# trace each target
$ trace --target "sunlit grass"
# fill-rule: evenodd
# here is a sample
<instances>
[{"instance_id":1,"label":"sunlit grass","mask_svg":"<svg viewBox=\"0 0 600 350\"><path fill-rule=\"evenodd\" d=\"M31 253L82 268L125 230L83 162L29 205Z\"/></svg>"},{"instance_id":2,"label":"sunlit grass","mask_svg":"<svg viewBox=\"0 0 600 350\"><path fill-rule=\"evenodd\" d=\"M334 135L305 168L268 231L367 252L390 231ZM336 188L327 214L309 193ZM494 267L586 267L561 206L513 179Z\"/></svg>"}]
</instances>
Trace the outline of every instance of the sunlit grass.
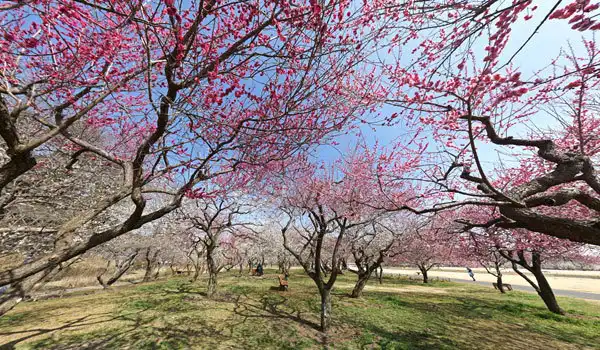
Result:
<instances>
[{"instance_id":1,"label":"sunlit grass","mask_svg":"<svg viewBox=\"0 0 600 350\"><path fill-rule=\"evenodd\" d=\"M548 312L536 295L514 292L504 295L487 288L447 282L438 282L427 285L401 278L385 278L383 286L372 281L361 299L348 298L354 275L341 276L333 298L334 325L327 337L317 330L319 301L315 286L309 278L297 272L290 277L290 291L277 292L278 281L274 272L261 278L228 274L222 276L219 282L219 295L211 301L205 297L204 280L193 284L183 277L88 294L22 304L0 319L0 341L6 348L29 349L78 349L83 348L106 349L308 349L328 347L338 349L569 349L600 348L600 305L568 298L559 298L562 307L568 312L568 316L557 316Z\"/></svg>"}]
</instances>

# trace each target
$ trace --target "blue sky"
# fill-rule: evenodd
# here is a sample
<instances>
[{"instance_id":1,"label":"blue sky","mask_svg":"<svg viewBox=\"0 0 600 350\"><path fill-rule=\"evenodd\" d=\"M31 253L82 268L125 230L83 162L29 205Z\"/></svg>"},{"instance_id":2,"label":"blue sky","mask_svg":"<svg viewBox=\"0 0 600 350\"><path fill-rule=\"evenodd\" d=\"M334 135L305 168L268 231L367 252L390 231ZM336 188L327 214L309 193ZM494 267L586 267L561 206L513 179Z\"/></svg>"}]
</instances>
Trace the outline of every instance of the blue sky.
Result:
<instances>
[{"instance_id":1,"label":"blue sky","mask_svg":"<svg viewBox=\"0 0 600 350\"><path fill-rule=\"evenodd\" d=\"M585 34L571 29L567 21L563 20L549 20L542 26L538 32L513 61L514 66L519 68L525 79L531 77L533 73L547 66L553 58L559 57L562 49L568 48L569 43L573 46L576 52L582 52L581 38ZM530 21L521 20L512 27L512 35L502 58L505 61L509 59L527 39L554 4L554 1L536 1L539 7ZM369 145L374 145L377 140L381 146L389 144L406 132L401 126L381 127L376 127L368 125L361 125L360 130L364 139ZM356 142L356 136L351 134L337 137L338 146L322 146L317 149L315 159L330 162L340 157L343 152L353 147ZM502 149L492 145L479 143L478 148L486 167L492 167L501 156L497 151ZM552 118L542 113L534 117L536 126L543 128L551 127L556 121ZM385 116L398 111L397 107L384 106L377 111ZM512 129L513 136L525 135L529 130L523 125ZM488 45L487 41L480 40L475 47L475 52L483 56L483 48ZM504 162L511 162L506 157L502 157ZM588 31L585 36L589 39L590 35ZM408 46L407 51L412 50Z\"/></svg>"}]
</instances>

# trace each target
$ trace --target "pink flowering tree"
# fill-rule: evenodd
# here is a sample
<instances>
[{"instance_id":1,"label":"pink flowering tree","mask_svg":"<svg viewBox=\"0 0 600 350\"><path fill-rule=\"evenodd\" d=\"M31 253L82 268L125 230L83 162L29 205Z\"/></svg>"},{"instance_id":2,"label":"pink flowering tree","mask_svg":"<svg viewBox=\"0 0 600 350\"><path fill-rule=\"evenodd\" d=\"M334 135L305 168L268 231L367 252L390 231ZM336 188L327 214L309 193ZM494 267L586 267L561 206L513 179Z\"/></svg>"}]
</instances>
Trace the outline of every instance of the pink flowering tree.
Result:
<instances>
[{"instance_id":1,"label":"pink flowering tree","mask_svg":"<svg viewBox=\"0 0 600 350\"><path fill-rule=\"evenodd\" d=\"M472 232L468 235L461 237L458 251L456 256L463 264L470 265L474 264L482 266L486 272L496 278L496 282L494 285L503 295L505 292L505 287L503 283L503 274L502 270L510 263L502 254L499 250L499 240L493 228L485 230L479 230L476 234Z\"/></svg>"},{"instance_id":2,"label":"pink flowering tree","mask_svg":"<svg viewBox=\"0 0 600 350\"><path fill-rule=\"evenodd\" d=\"M457 252L457 236L447 228L452 222L442 215L438 215L430 218L412 218L412 224L406 228L407 232L403 235L397 245L394 257L392 261L396 263L406 263L418 267L424 283L429 283L429 279L428 272L434 267L454 262L454 257Z\"/></svg>"},{"instance_id":3,"label":"pink flowering tree","mask_svg":"<svg viewBox=\"0 0 600 350\"><path fill-rule=\"evenodd\" d=\"M0 7L0 134L5 160L0 167L0 188L11 198L20 179L39 166L39 159L48 153L45 148L58 149L71 155L71 164L85 158L94 158L118 169L115 188L49 229L55 234L54 248L49 252L17 267L0 272L0 286L11 285L10 291L2 295L0 313L4 313L61 263L165 215L179 207L184 197L203 198L211 195L210 182L227 173L244 172L248 177L255 176L274 162L287 159L345 127L379 89L371 71L359 69L372 36L368 21L362 20L362 12L348 16L349 1L316 2L299 0L281 2L263 1L110 1L35 0L3 3ZM118 222L103 226L85 225L112 210L117 203L126 204L126 215ZM99 143L82 136L77 130L94 127L107 136L107 144ZM153 205L155 192L167 198L161 205Z\"/></svg>"},{"instance_id":4,"label":"pink flowering tree","mask_svg":"<svg viewBox=\"0 0 600 350\"><path fill-rule=\"evenodd\" d=\"M448 157L444 166L439 163L429 169L424 177L441 191L462 195L461 199L440 205L439 209L470 205L499 208L480 225L508 229L521 228L579 242L600 244L600 231L597 216L600 206L600 181L597 175L598 138L594 135L600 121L596 112L599 52L592 34L600 28L597 18L600 6L587 0L565 1L522 1L506 2L493 1L447 1L442 4L432 1L419 2L410 7L390 3L387 13L391 26L411 27L412 32L405 36L400 34L390 38L390 52L398 52L398 62L383 62L390 77L388 104L398 107L398 112L389 117L392 122L401 116L428 130ZM536 56L537 67L527 68L526 51L537 38L537 32L552 26L566 27L584 37L579 44L562 47L560 58ZM503 153L507 162L492 167L485 165L484 144ZM406 46L415 47L409 55ZM547 123L549 116L558 121ZM509 167L513 171L500 171Z\"/></svg>"},{"instance_id":5,"label":"pink flowering tree","mask_svg":"<svg viewBox=\"0 0 600 350\"><path fill-rule=\"evenodd\" d=\"M348 230L358 225L363 224L364 218L360 209L354 202L349 205L342 203L343 199L347 204L349 197L337 197L344 190L352 190L344 186L343 182L337 185L330 174L320 174L315 170L295 179L295 183L285 190L285 197L282 201L281 206L282 211L288 216L288 221L282 229L284 247L290 252L317 286L321 299L320 328L323 332L327 332L331 324L331 291L341 269L341 248ZM332 249L327 252L327 245Z\"/></svg>"},{"instance_id":6,"label":"pink flowering tree","mask_svg":"<svg viewBox=\"0 0 600 350\"><path fill-rule=\"evenodd\" d=\"M545 276L542 270L543 265L546 261L559 260L577 259L583 246L577 243L527 231L527 230L519 229L503 232L503 242L497 243L496 247L498 252L511 263L513 270L530 284L538 294L544 302L549 311L559 314L564 314L558 303L550 285ZM535 282L531 279L519 269L520 266L534 276Z\"/></svg>"},{"instance_id":7,"label":"pink flowering tree","mask_svg":"<svg viewBox=\"0 0 600 350\"><path fill-rule=\"evenodd\" d=\"M419 162L419 152L405 153L406 157L389 156L394 152L401 152L399 146L387 152L377 147L369 148L364 143L359 145L344 158L327 165L323 164L319 166L306 162L287 168L282 181L271 185L279 206L287 217L287 221L282 230L284 246L293 256L315 283L321 296L321 330L327 331L331 322L331 290L342 268L343 252L351 243L362 236L351 231L371 222L381 212L397 210L397 206L389 207L390 200L383 200L383 195L394 199L394 203L415 200L414 190L409 182L391 181L379 176L393 169L398 172L410 170ZM373 266L359 278L357 292L359 295ZM390 249L383 246L383 255Z\"/></svg>"},{"instance_id":8,"label":"pink flowering tree","mask_svg":"<svg viewBox=\"0 0 600 350\"><path fill-rule=\"evenodd\" d=\"M502 287L502 275L500 268L504 263L508 262L516 273L527 281L539 295L544 302L549 311L559 314L564 314L557 301L551 287L542 270L544 264L548 262L567 261L571 260L576 261L584 259L586 247L584 244L533 232L523 229L508 230L492 227L483 228L476 225L472 225L465 221L465 228L469 235L463 238L463 253L468 252L486 268L492 263L494 269L489 272L497 277L497 285L501 292L505 292ZM475 221L477 217L489 217L493 215L494 207L487 210L476 210L463 210L461 216L468 217ZM520 267L533 275L533 279L521 271Z\"/></svg>"},{"instance_id":9,"label":"pink flowering tree","mask_svg":"<svg viewBox=\"0 0 600 350\"><path fill-rule=\"evenodd\" d=\"M356 269L348 267L348 271L357 274L357 280L351 293L351 297L357 298L362 296L363 290L373 273L380 269L379 282L382 283L382 265L387 262L394 261L397 255L404 253L404 249L401 245L404 241L405 236L409 234L412 227L415 223L408 215L392 214L388 214L378 215L370 220L366 225L362 225L348 232L347 238L349 247L348 250L352 258L351 261Z\"/></svg>"}]
</instances>

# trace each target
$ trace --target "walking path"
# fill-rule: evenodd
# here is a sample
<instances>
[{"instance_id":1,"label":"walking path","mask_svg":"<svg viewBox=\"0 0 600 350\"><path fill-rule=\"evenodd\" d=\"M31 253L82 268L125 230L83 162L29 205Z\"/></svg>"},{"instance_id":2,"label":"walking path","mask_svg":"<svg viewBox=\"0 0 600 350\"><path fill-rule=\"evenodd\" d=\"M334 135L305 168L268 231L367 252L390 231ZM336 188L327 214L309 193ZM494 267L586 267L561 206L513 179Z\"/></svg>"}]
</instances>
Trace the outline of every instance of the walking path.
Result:
<instances>
[{"instance_id":1,"label":"walking path","mask_svg":"<svg viewBox=\"0 0 600 350\"><path fill-rule=\"evenodd\" d=\"M599 272L589 271L566 271L559 273L555 271L551 271L546 274L549 282L552 287L555 294L561 296L565 296L600 301L600 285ZM431 269L428 274L430 278L442 278L461 283L474 283L492 288L492 283L496 282L495 277L487 273L482 269L473 269L475 273L476 282L472 281L468 276L466 272L459 272L455 269ZM531 292L536 292L524 279L512 272L503 272L503 281L512 285L513 289ZM418 270L398 268L384 268L384 274L393 275L406 275L412 277L419 277Z\"/></svg>"}]
</instances>

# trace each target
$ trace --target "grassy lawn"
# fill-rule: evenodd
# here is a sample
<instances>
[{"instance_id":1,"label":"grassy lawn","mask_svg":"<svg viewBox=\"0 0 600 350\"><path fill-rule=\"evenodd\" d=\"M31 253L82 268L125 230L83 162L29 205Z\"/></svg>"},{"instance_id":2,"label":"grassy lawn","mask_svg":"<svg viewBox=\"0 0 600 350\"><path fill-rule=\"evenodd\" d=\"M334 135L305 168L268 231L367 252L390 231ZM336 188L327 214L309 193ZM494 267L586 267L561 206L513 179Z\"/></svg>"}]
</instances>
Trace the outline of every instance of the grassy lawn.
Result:
<instances>
[{"instance_id":1,"label":"grassy lawn","mask_svg":"<svg viewBox=\"0 0 600 350\"><path fill-rule=\"evenodd\" d=\"M209 301L204 295L204 280L192 285L183 277L88 294L21 304L0 319L0 349L293 349L316 349L325 347L341 349L600 349L600 305L570 298L559 298L562 307L568 312L568 316L559 316L548 313L536 295L518 292L502 295L492 289L448 282L438 282L427 285L401 278L385 278L383 286L372 282L362 299L352 299L347 296L351 289L354 277L350 274L340 277L333 299L333 328L327 336L317 331L319 299L315 286L309 278L297 272L290 277L290 291L278 292L276 274L272 273L260 278L227 274L221 276L219 297Z\"/></svg>"}]
</instances>

